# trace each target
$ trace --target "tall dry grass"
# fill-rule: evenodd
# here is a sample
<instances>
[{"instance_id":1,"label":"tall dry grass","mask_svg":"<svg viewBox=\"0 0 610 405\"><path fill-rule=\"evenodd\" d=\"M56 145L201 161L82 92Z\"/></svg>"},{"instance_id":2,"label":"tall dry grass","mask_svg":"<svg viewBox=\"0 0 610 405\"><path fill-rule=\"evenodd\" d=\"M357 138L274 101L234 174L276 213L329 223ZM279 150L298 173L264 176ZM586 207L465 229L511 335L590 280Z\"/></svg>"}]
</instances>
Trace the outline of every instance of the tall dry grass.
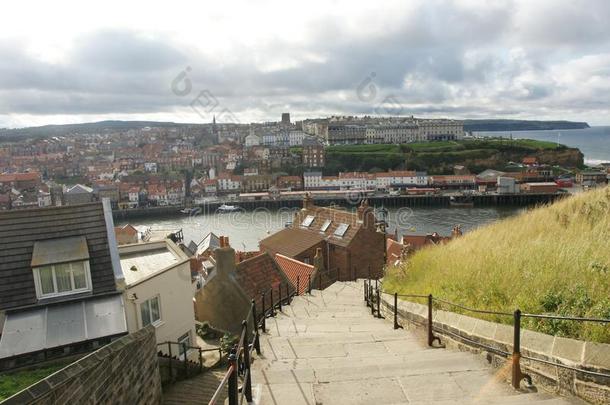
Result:
<instances>
[{"instance_id":1,"label":"tall dry grass","mask_svg":"<svg viewBox=\"0 0 610 405\"><path fill-rule=\"evenodd\" d=\"M457 303L478 308L511 311L518 308L524 312L610 318L610 186L567 198L552 205L534 209L519 215L475 230L445 245L420 250L401 267L389 269L384 281L384 289L390 292L409 293L430 293ZM526 328L561 336L610 343L610 325L564 321L535 320L526 318L523 323ZM511 323L511 318L491 317L493 321Z\"/></svg>"}]
</instances>

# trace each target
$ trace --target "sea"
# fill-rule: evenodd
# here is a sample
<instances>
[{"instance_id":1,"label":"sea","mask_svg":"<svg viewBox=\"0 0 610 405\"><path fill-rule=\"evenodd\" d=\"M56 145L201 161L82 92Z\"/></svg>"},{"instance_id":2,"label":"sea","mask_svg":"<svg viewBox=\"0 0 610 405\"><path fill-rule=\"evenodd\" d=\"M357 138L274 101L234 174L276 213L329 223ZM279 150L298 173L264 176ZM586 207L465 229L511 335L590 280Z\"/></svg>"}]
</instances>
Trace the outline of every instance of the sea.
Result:
<instances>
[{"instance_id":1,"label":"sea","mask_svg":"<svg viewBox=\"0 0 610 405\"><path fill-rule=\"evenodd\" d=\"M585 164L593 166L606 162L610 162L610 126L595 126L589 128L581 129L559 130L529 131L517 131L507 132L503 131L485 132L474 132L473 134L479 136L499 136L508 138L511 136L516 139L531 139L545 141L555 142L580 149L584 155Z\"/></svg>"}]
</instances>

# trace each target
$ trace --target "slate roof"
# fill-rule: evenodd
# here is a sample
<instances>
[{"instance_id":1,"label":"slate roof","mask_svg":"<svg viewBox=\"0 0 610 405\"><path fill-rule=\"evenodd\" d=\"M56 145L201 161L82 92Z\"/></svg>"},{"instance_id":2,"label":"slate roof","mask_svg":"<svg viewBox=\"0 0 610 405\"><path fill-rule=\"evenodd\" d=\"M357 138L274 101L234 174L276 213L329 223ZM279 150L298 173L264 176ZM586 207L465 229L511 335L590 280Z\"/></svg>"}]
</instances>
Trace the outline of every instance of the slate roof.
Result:
<instances>
[{"instance_id":1,"label":"slate roof","mask_svg":"<svg viewBox=\"0 0 610 405\"><path fill-rule=\"evenodd\" d=\"M274 253L279 253L291 257L296 256L316 245L324 240L324 235L311 232L297 228L285 228L260 241L260 247L266 247Z\"/></svg>"},{"instance_id":2,"label":"slate roof","mask_svg":"<svg viewBox=\"0 0 610 405\"><path fill-rule=\"evenodd\" d=\"M6 310L20 307L41 304L37 300L31 264L35 242L53 239L84 236L86 240L89 254L93 294L116 292L115 280L112 266L102 202L78 205L21 210L16 210L0 212L0 310Z\"/></svg>"},{"instance_id":3,"label":"slate roof","mask_svg":"<svg viewBox=\"0 0 610 405\"><path fill-rule=\"evenodd\" d=\"M307 209L303 209L296 214L293 223L293 228L305 230L306 233L318 234L322 238L327 237L329 243L341 246L348 246L356 235L363 225L363 222L358 221L358 214L353 212L326 207L320 207L314 206ZM342 237L335 236L334 233L341 224L345 224L350 225ZM302 226L303 220L308 216L314 216L314 219L310 226L306 227ZM327 229L322 233L322 225L329 219L331 222ZM286 253L278 252L284 254Z\"/></svg>"},{"instance_id":4,"label":"slate roof","mask_svg":"<svg viewBox=\"0 0 610 405\"><path fill-rule=\"evenodd\" d=\"M238 283L246 294L251 299L255 299L257 310L260 311L262 307L261 294L273 287L274 293L274 302L278 300L278 288L281 283L283 297L285 293L285 284L290 282L279 266L269 253L264 253L239 263L236 265L235 278ZM270 306L269 298L266 298L266 307ZM295 288L291 286L290 288L291 292Z\"/></svg>"},{"instance_id":5,"label":"slate roof","mask_svg":"<svg viewBox=\"0 0 610 405\"><path fill-rule=\"evenodd\" d=\"M299 295L303 294L307 291L309 276L312 280L315 279L314 274L315 270L314 266L296 260L280 254L275 254L274 259L295 288L298 283L299 289Z\"/></svg>"}]
</instances>

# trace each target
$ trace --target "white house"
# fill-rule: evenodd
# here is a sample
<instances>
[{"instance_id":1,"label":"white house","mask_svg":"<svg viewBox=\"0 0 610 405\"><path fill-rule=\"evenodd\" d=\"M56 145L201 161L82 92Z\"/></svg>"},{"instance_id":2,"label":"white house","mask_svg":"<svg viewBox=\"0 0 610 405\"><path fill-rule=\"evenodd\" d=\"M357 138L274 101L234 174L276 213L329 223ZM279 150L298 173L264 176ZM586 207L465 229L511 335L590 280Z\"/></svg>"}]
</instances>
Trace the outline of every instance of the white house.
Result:
<instances>
[{"instance_id":1,"label":"white house","mask_svg":"<svg viewBox=\"0 0 610 405\"><path fill-rule=\"evenodd\" d=\"M116 282L123 291L128 332L132 333L150 324L156 328L156 338L158 343L175 342L172 349L174 355L184 355L182 345L190 346L196 346L196 333L189 257L171 240L167 240L118 246L123 279ZM160 344L159 350L167 352L169 347Z\"/></svg>"}]
</instances>

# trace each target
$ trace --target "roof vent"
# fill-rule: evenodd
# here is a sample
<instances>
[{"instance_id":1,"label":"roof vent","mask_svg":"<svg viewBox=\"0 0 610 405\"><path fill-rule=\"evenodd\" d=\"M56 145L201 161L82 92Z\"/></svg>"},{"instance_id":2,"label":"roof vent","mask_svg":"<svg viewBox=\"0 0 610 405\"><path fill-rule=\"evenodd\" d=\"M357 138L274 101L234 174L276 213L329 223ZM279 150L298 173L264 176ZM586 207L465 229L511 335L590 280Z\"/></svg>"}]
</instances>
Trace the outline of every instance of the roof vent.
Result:
<instances>
[{"instance_id":1,"label":"roof vent","mask_svg":"<svg viewBox=\"0 0 610 405\"><path fill-rule=\"evenodd\" d=\"M136 266L134 265L133 264L130 268L131 271L136 271L138 270Z\"/></svg>"}]
</instances>

